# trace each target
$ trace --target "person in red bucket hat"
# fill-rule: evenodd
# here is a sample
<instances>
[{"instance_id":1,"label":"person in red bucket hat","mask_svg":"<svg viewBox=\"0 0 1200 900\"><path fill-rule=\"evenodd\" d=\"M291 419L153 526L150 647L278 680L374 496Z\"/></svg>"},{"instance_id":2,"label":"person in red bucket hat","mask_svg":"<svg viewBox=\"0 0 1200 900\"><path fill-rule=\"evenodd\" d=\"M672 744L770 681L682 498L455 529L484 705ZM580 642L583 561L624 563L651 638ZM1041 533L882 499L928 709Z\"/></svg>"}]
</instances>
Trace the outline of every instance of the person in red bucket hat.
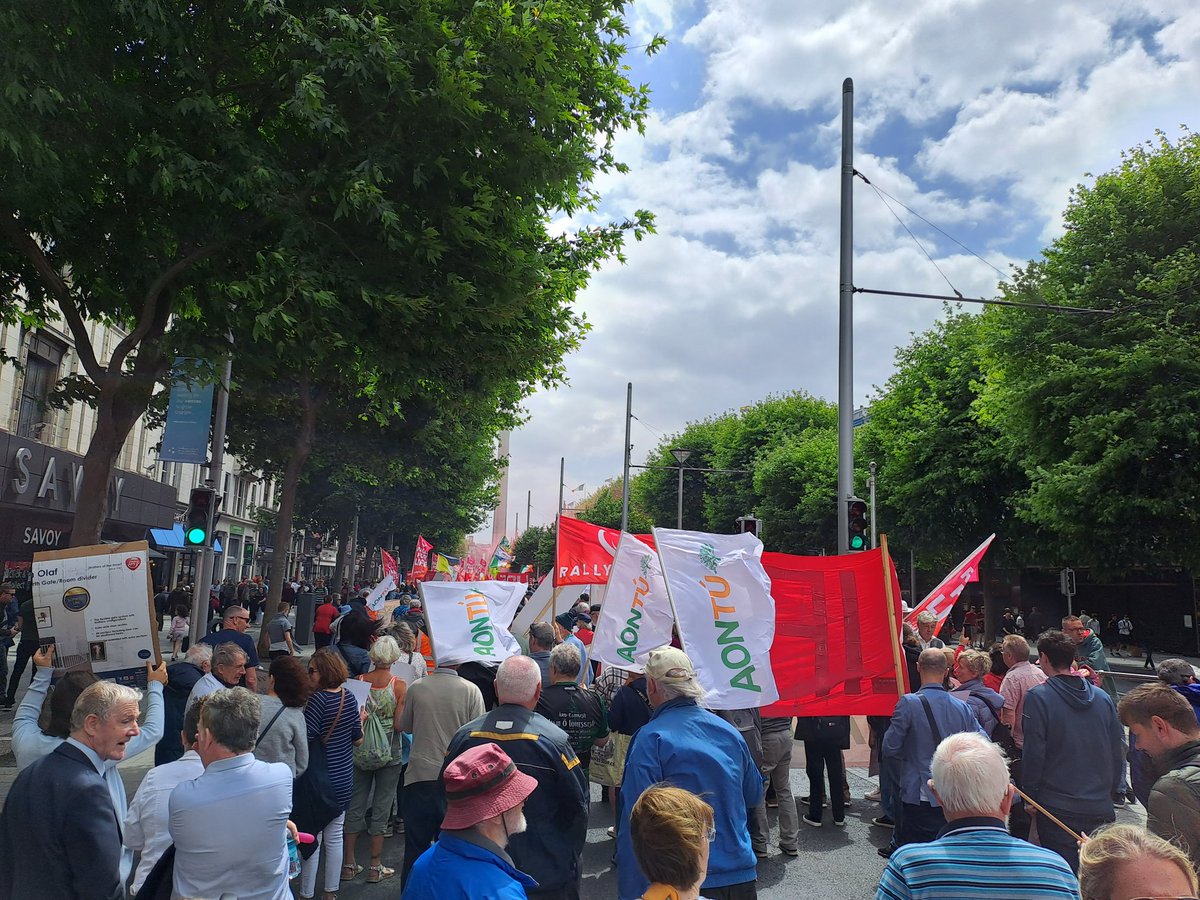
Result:
<instances>
[{"instance_id":1,"label":"person in red bucket hat","mask_svg":"<svg viewBox=\"0 0 1200 900\"><path fill-rule=\"evenodd\" d=\"M525 831L524 802L538 785L536 779L519 771L513 761L495 742L469 748L448 764L443 774L447 805L439 839L415 861L404 891L404 900L525 900L527 888L537 888L536 880L516 869L506 849L510 836Z\"/></svg>"}]
</instances>

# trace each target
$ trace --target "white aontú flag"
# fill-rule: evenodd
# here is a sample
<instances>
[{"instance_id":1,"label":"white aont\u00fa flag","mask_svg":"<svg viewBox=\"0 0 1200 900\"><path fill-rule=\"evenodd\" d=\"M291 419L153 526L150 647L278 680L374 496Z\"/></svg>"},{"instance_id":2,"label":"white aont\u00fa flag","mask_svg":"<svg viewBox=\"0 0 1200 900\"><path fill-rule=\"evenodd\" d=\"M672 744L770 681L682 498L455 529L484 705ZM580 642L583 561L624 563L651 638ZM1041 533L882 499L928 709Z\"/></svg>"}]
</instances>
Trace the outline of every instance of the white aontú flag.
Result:
<instances>
[{"instance_id":1,"label":"white aont\u00fa flag","mask_svg":"<svg viewBox=\"0 0 1200 900\"><path fill-rule=\"evenodd\" d=\"M423 582L419 586L435 659L438 665L455 665L470 661L494 665L513 655L520 654L520 646L508 630L526 588L521 582L484 581L480 582Z\"/></svg>"},{"instance_id":2,"label":"white aont\u00fa flag","mask_svg":"<svg viewBox=\"0 0 1200 900\"><path fill-rule=\"evenodd\" d=\"M670 643L674 618L657 552L630 534L624 533L620 538L607 583L602 612L590 649L592 659L632 671L642 671L642 662L651 649Z\"/></svg>"},{"instance_id":3,"label":"white aont\u00fa flag","mask_svg":"<svg viewBox=\"0 0 1200 900\"><path fill-rule=\"evenodd\" d=\"M761 563L763 543L753 534L723 535L655 528L654 536L683 645L697 672L698 678L706 693L701 704L712 709L736 709L766 706L779 700L770 659L775 627L775 605L770 593L770 580Z\"/></svg>"}]
</instances>

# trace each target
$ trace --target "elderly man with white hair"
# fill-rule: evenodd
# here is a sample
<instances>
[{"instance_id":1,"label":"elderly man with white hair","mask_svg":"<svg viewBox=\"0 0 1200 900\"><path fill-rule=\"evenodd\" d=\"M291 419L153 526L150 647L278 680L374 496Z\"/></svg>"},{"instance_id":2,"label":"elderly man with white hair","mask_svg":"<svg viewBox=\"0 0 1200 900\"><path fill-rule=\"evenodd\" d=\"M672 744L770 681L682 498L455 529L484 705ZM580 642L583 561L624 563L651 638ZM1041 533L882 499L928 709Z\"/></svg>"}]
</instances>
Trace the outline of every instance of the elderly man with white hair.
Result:
<instances>
[{"instance_id":1,"label":"elderly man with white hair","mask_svg":"<svg viewBox=\"0 0 1200 900\"><path fill-rule=\"evenodd\" d=\"M646 788L664 781L703 797L713 808L715 831L700 894L710 900L752 900L756 897L757 861L748 828L748 815L763 797L763 778L741 733L731 724L697 705L703 693L690 658L681 650L668 646L651 651L645 665L647 697L655 712L634 737L627 754L620 798L617 831L618 888L621 900L641 899L649 884L635 858L629 826L632 808Z\"/></svg>"},{"instance_id":2,"label":"elderly man with white hair","mask_svg":"<svg viewBox=\"0 0 1200 900\"><path fill-rule=\"evenodd\" d=\"M922 611L917 617L918 639L922 650L931 648L940 649L945 647L944 642L935 635L938 620L936 615L928 611Z\"/></svg>"},{"instance_id":3,"label":"elderly man with white hair","mask_svg":"<svg viewBox=\"0 0 1200 900\"><path fill-rule=\"evenodd\" d=\"M893 852L878 884L876 900L923 900L947 897L1020 897L1026 900L1079 900L1078 880L1060 855L1011 836L1005 825L1015 792L1010 784L1006 762L997 746L978 733L962 732L945 737L933 755L929 786L941 804L947 823L934 841L906 845Z\"/></svg>"},{"instance_id":4,"label":"elderly man with white hair","mask_svg":"<svg viewBox=\"0 0 1200 900\"><path fill-rule=\"evenodd\" d=\"M542 694L542 676L537 661L525 656L513 656L501 662L495 681L498 705L491 711L460 728L450 743L446 755L447 765L467 749L494 741L505 751L519 770L536 778L539 784L526 801L525 813L529 828L523 833L512 835L507 849L515 867L533 878L538 886L526 888L527 897L549 900L576 900L580 897L581 855L586 840L589 790L584 770L564 730L534 710Z\"/></svg>"}]
</instances>

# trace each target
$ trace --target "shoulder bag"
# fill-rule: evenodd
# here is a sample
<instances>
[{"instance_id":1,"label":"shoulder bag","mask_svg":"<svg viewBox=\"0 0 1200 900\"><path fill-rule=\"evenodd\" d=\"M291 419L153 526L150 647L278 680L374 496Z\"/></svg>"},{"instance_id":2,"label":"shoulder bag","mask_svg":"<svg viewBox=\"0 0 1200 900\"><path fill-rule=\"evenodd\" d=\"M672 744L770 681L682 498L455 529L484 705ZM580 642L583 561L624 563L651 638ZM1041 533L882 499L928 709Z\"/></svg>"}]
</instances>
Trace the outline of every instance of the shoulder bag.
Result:
<instances>
[{"instance_id":1,"label":"shoulder bag","mask_svg":"<svg viewBox=\"0 0 1200 900\"><path fill-rule=\"evenodd\" d=\"M299 778L295 779L293 787L293 808L291 819L300 831L318 834L342 812L329 773L326 745L339 723L345 704L347 691L342 687L338 710L331 725L320 739L309 741L309 764ZM319 846L317 842L300 845L300 853L307 860Z\"/></svg>"}]
</instances>

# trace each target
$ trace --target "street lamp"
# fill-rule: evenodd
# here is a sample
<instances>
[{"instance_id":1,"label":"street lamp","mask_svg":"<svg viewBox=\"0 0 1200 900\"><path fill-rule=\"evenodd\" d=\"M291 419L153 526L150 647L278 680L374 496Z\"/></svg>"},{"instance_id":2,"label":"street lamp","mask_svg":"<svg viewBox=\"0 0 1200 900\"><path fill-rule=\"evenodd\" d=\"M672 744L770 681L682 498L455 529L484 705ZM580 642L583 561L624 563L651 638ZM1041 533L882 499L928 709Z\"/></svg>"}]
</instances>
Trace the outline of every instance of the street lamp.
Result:
<instances>
[{"instance_id":1,"label":"street lamp","mask_svg":"<svg viewBox=\"0 0 1200 900\"><path fill-rule=\"evenodd\" d=\"M670 451L678 463L678 497L677 528L682 531L683 519L683 481L684 463L694 451L689 449L673 448Z\"/></svg>"}]
</instances>

